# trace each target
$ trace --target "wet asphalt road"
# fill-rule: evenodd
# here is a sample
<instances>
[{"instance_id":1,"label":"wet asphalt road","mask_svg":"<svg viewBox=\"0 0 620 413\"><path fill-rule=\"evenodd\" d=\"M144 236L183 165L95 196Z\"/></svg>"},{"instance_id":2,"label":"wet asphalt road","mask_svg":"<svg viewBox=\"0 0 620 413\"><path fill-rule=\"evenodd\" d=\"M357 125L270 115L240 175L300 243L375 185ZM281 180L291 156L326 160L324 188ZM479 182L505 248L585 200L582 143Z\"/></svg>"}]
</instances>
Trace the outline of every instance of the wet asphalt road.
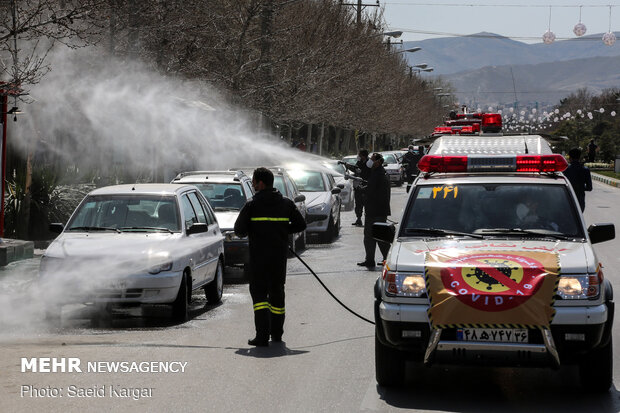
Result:
<instances>
[{"instance_id":1,"label":"wet asphalt road","mask_svg":"<svg viewBox=\"0 0 620 413\"><path fill-rule=\"evenodd\" d=\"M377 386L374 377L374 327L346 312L333 301L298 261L289 259L287 286L287 314L284 342L265 348L252 348L245 343L253 334L251 302L246 284L227 284L222 305L208 306L203 294L195 293L192 305L191 320L182 324L169 323L167 308L156 307L117 312L111 320L101 323L92 320L88 310L78 306L65 309L61 329L44 324L36 295L26 293L37 272L38 262L36 258L11 265L0 272L0 411L201 411L298 412L335 411L339 412L412 410L417 411L620 411L620 394L615 387L606 395L586 395L580 389L575 368L563 368L558 371L544 369L437 367L409 373L404 388L387 390ZM363 259L362 228L352 227L353 212L342 214L343 223L341 235L334 244L310 244L302 256L341 300L372 320L373 284L380 272L363 270L354 263ZM21 373L20 366L21 357L79 357L83 367L90 361L155 361L187 363L184 372L174 373L137 372ZM587 196L586 222L614 222L620 229L620 190L595 183L595 191ZM605 266L605 274L620 293L620 240L616 240L595 246ZM403 188L392 188L392 209L395 220L399 219L406 195ZM60 390L62 397L35 397L28 389L42 393ZM69 397L69 388L93 392L85 397ZM614 327L615 354L620 354L620 336ZM620 384L620 368L614 367L615 382ZM128 388L139 389L140 397L131 397L133 390L123 393ZM102 388L106 391L100 398L96 393Z\"/></svg>"}]
</instances>

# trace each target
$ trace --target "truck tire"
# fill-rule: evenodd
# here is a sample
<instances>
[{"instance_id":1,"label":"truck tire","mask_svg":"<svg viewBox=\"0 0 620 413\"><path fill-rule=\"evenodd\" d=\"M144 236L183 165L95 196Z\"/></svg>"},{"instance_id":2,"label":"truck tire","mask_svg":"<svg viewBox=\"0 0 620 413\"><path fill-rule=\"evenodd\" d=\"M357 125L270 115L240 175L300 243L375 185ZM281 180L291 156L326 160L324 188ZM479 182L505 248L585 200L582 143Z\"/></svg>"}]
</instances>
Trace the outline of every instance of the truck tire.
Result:
<instances>
[{"instance_id":1,"label":"truck tire","mask_svg":"<svg viewBox=\"0 0 620 413\"><path fill-rule=\"evenodd\" d=\"M602 347L593 350L583 357L579 365L579 374L582 387L591 392L602 393L608 392L612 384L613 376L613 350L612 339L610 338L607 344Z\"/></svg>"},{"instance_id":2,"label":"truck tire","mask_svg":"<svg viewBox=\"0 0 620 413\"><path fill-rule=\"evenodd\" d=\"M396 387L402 385L404 381L405 371L405 359L400 355L400 351L394 349L383 345L375 333L375 358L376 380L379 385L383 387Z\"/></svg>"}]
</instances>

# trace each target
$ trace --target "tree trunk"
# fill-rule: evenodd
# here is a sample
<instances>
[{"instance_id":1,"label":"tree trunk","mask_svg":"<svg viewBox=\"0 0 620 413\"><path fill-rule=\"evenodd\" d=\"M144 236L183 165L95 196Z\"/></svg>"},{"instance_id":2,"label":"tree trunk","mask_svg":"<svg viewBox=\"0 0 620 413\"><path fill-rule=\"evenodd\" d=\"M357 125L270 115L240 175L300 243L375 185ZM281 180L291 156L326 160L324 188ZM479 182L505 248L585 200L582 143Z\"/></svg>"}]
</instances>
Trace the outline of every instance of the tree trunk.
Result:
<instances>
[{"instance_id":1,"label":"tree trunk","mask_svg":"<svg viewBox=\"0 0 620 413\"><path fill-rule=\"evenodd\" d=\"M306 150L307 152L311 152L312 131L313 124L308 124L307 127L306 140L305 138Z\"/></svg>"},{"instance_id":2,"label":"tree trunk","mask_svg":"<svg viewBox=\"0 0 620 413\"><path fill-rule=\"evenodd\" d=\"M325 130L325 128L324 121L321 125L320 133L318 143L318 154L322 156L323 154L323 141Z\"/></svg>"}]
</instances>

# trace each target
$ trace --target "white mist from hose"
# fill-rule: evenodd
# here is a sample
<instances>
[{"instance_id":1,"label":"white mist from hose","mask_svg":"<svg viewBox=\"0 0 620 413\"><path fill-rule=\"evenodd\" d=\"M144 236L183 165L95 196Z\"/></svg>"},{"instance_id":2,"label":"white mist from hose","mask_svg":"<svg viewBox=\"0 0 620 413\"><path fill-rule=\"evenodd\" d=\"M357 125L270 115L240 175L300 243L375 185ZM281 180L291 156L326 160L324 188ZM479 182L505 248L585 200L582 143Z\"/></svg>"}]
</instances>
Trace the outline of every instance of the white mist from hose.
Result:
<instances>
[{"instance_id":1,"label":"white mist from hose","mask_svg":"<svg viewBox=\"0 0 620 413\"><path fill-rule=\"evenodd\" d=\"M278 165L287 162L309 163L310 156L292 148L278 138L257 129L257 115L232 106L214 88L195 81L183 81L156 73L139 63L129 63L101 55L98 49L90 49L57 51L49 57L53 70L30 90L32 102L25 106L19 122L11 124L9 145L15 145L24 153L41 148L44 141L47 151L59 158L65 165L86 165L103 175L117 168L136 174L157 170L166 182L185 169L213 170L264 165ZM8 333L36 333L47 326L43 319L44 303L62 303L68 292L66 283L50 283L42 290L38 277L8 286L3 284L8 279L19 279L19 274L0 275L0 338ZM125 256L121 261L103 253L99 261L88 260L86 264L76 264L66 276L72 279L72 289L84 292L97 288L112 274L123 275L130 267Z\"/></svg>"}]
</instances>

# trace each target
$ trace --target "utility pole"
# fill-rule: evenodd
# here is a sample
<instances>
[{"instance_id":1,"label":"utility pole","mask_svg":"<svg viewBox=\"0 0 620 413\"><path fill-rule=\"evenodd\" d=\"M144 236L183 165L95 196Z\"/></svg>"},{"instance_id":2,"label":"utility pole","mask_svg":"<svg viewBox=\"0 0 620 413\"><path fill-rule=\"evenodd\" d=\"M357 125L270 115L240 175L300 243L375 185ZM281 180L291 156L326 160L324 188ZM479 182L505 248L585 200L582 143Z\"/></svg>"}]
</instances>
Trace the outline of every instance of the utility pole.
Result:
<instances>
[{"instance_id":1,"label":"utility pole","mask_svg":"<svg viewBox=\"0 0 620 413\"><path fill-rule=\"evenodd\" d=\"M346 3L342 0L340 0L340 5L343 6L347 6L352 7L356 9L357 17L357 24L361 26L362 18L362 12L364 8L369 7L380 7L379 0L377 0L375 4L366 4L361 0L357 0L357 2L355 3Z\"/></svg>"}]
</instances>

